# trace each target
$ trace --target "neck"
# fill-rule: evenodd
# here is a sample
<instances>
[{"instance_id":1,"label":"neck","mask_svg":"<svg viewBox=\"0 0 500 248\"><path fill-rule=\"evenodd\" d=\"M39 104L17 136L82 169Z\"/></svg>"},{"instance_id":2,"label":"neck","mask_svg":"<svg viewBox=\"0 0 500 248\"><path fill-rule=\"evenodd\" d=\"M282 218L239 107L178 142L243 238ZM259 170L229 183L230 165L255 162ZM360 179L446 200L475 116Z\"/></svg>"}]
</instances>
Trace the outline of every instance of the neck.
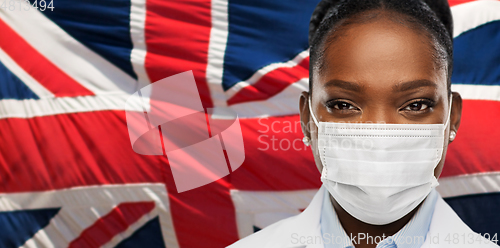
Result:
<instances>
[{"instance_id":1,"label":"neck","mask_svg":"<svg viewBox=\"0 0 500 248\"><path fill-rule=\"evenodd\" d=\"M349 237L360 237L352 240L356 242L352 244L357 248L361 248L376 247L375 239L378 242L388 237L393 235L405 226L414 215L419 208L422 203L409 213L403 217L396 221L385 225L374 225L363 222L359 220L352 216L348 213L336 202L334 198L330 195L330 199L341 224L345 231ZM368 240L367 238L362 239L363 235L366 237L373 237ZM375 238L376 237L382 237L380 238Z\"/></svg>"}]
</instances>

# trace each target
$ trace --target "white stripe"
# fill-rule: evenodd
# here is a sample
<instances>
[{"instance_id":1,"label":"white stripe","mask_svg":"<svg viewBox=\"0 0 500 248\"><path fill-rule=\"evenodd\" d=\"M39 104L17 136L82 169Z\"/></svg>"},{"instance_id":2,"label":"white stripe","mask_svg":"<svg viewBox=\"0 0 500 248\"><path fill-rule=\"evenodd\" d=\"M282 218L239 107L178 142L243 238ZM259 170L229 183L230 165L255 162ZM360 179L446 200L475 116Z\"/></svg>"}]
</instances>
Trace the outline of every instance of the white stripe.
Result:
<instances>
[{"instance_id":1,"label":"white stripe","mask_svg":"<svg viewBox=\"0 0 500 248\"><path fill-rule=\"evenodd\" d=\"M147 51L146 46L145 30L146 8L146 0L131 0L130 23L130 27L131 39L133 44L133 48L131 52L131 60L134 71L137 75L139 84L135 90L136 91L145 86L150 84L150 80L147 74L145 67L145 60Z\"/></svg>"},{"instance_id":2,"label":"white stripe","mask_svg":"<svg viewBox=\"0 0 500 248\"><path fill-rule=\"evenodd\" d=\"M274 116L293 115L299 113L299 97L302 91L308 91L308 78L304 78L290 85L281 92L270 98L265 100L248 102L231 105L231 109L235 111L239 118L253 118ZM224 117L218 117L218 109L215 107L213 119L222 118ZM222 116L224 115L223 111L221 115Z\"/></svg>"},{"instance_id":3,"label":"white stripe","mask_svg":"<svg viewBox=\"0 0 500 248\"><path fill-rule=\"evenodd\" d=\"M208 52L208 60L206 74L208 84L214 106L221 106L219 107L227 106L225 93L222 85L224 57L227 43L228 31L228 4L227 0L213 0L211 6L212 24Z\"/></svg>"},{"instance_id":4,"label":"white stripe","mask_svg":"<svg viewBox=\"0 0 500 248\"><path fill-rule=\"evenodd\" d=\"M137 81L128 75L120 69L99 55L76 40L62 29L46 17L39 11L30 11L20 10L21 5L15 3L16 10L12 11L8 9L0 9L0 18L5 22L18 34L22 37L33 47L56 66L85 87L96 94L122 92L131 93L135 92Z\"/></svg>"},{"instance_id":5,"label":"white stripe","mask_svg":"<svg viewBox=\"0 0 500 248\"><path fill-rule=\"evenodd\" d=\"M254 225L263 228L281 219L295 215L300 213L299 209L305 209L308 205L318 190L317 189L307 190L285 191L249 191L237 190L231 189L230 194L235 208L239 237L242 238L252 234Z\"/></svg>"},{"instance_id":6,"label":"white stripe","mask_svg":"<svg viewBox=\"0 0 500 248\"><path fill-rule=\"evenodd\" d=\"M496 85L474 85L456 84L452 84L452 91L455 91L459 93L463 99L480 100L487 100L500 101L500 86Z\"/></svg>"},{"instance_id":7,"label":"white stripe","mask_svg":"<svg viewBox=\"0 0 500 248\"><path fill-rule=\"evenodd\" d=\"M296 57L289 61L282 63L274 63L264 67L256 72L248 79L244 81L239 82L230 88L226 93L227 97L229 98L233 96L237 93L242 89L257 82L264 76L268 73L279 68L290 68L296 66L309 56L309 50L305 50L297 55Z\"/></svg>"},{"instance_id":8,"label":"white stripe","mask_svg":"<svg viewBox=\"0 0 500 248\"><path fill-rule=\"evenodd\" d=\"M28 240L21 246L18 248L41 248L39 247L48 248L57 248L56 244L57 245L67 243L65 242L59 242L55 240L53 240L48 236L46 232L42 231L38 231L32 238ZM64 246L59 246L62 247Z\"/></svg>"},{"instance_id":9,"label":"white stripe","mask_svg":"<svg viewBox=\"0 0 500 248\"><path fill-rule=\"evenodd\" d=\"M458 196L478 194L485 193L496 193L500 192L500 172L491 172L487 173L481 173L448 177L438 179L440 184L436 189L440 193L442 197L453 197Z\"/></svg>"},{"instance_id":10,"label":"white stripe","mask_svg":"<svg viewBox=\"0 0 500 248\"><path fill-rule=\"evenodd\" d=\"M112 94L108 95L87 96L77 97L70 97L35 99L18 100L12 99L0 100L0 119L7 118L28 118L51 115L62 114L85 112L111 110L125 110L126 104L125 104L130 95L126 94ZM131 107L126 110L143 112L142 102L141 98L135 96L130 103ZM149 98L144 100L148 102Z\"/></svg>"},{"instance_id":11,"label":"white stripe","mask_svg":"<svg viewBox=\"0 0 500 248\"><path fill-rule=\"evenodd\" d=\"M105 206L94 206L91 208L80 207L76 212L75 209L62 207L56 216L50 220L49 224L44 229L40 230L22 246L24 248L47 247L66 247L86 229L97 221L102 216L106 215L113 209L113 205Z\"/></svg>"},{"instance_id":12,"label":"white stripe","mask_svg":"<svg viewBox=\"0 0 500 248\"><path fill-rule=\"evenodd\" d=\"M0 61L6 68L20 79L29 88L37 95L41 98L50 98L55 96L43 86L40 84L27 73L0 48Z\"/></svg>"},{"instance_id":13,"label":"white stripe","mask_svg":"<svg viewBox=\"0 0 500 248\"><path fill-rule=\"evenodd\" d=\"M465 32L472 29L489 22L500 20L500 1L494 0L485 0L481 1L474 1L458 5L451 7L452 14L454 22L454 38Z\"/></svg>"},{"instance_id":14,"label":"white stripe","mask_svg":"<svg viewBox=\"0 0 500 248\"><path fill-rule=\"evenodd\" d=\"M0 211L10 211L32 209L65 207L70 208L88 207L108 205L115 206L123 202L155 201L156 205L162 209L168 210L169 206L165 184L159 183L138 183L136 184L124 184L93 186L85 186L39 192L15 193L0 193Z\"/></svg>"},{"instance_id":15,"label":"white stripe","mask_svg":"<svg viewBox=\"0 0 500 248\"><path fill-rule=\"evenodd\" d=\"M163 238L167 247L179 247L174 229L171 215L168 195L165 185L160 183L144 183L140 184L107 185L101 186L77 187L66 189L31 193L0 193L0 211L10 211L31 209L52 208L61 208L60 212L53 218L47 227L37 232L31 239L26 242L24 247L68 247L54 242L69 243L80 235L80 233L94 223L98 216L102 217L118 204L125 202L131 202L154 201L155 207L152 214L160 216Z\"/></svg>"}]
</instances>

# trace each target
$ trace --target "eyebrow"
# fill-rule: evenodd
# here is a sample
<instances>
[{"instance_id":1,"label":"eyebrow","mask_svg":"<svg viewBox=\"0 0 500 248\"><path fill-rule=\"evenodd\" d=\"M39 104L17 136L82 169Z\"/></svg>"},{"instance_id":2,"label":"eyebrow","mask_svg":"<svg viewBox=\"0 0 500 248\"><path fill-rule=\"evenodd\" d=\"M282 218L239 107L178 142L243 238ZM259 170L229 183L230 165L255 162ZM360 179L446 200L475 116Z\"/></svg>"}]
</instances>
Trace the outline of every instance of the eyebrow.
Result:
<instances>
[{"instance_id":1,"label":"eyebrow","mask_svg":"<svg viewBox=\"0 0 500 248\"><path fill-rule=\"evenodd\" d=\"M421 80L417 80L399 83L393 87L394 92L395 91L399 91L400 92L412 90L422 87L430 87L437 88L437 84L429 80L423 79Z\"/></svg>"},{"instance_id":2,"label":"eyebrow","mask_svg":"<svg viewBox=\"0 0 500 248\"><path fill-rule=\"evenodd\" d=\"M358 92L363 90L363 87L358 84L353 82L349 82L336 79L333 79L324 84L323 88L333 87L337 87L350 91L356 91Z\"/></svg>"}]
</instances>

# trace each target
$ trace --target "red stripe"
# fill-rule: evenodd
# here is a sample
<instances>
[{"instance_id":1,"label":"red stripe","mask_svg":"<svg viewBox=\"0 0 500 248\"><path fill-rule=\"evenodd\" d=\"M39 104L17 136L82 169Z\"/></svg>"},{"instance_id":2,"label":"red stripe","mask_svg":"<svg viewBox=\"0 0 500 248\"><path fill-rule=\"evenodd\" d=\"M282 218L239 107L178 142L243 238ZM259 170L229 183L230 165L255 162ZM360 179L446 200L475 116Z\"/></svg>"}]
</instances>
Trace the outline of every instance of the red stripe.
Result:
<instances>
[{"instance_id":1,"label":"red stripe","mask_svg":"<svg viewBox=\"0 0 500 248\"><path fill-rule=\"evenodd\" d=\"M72 96L94 95L93 93L74 80L36 50L4 22L0 18L0 46L20 67L34 78L38 82L51 92L57 97Z\"/></svg>"},{"instance_id":2,"label":"red stripe","mask_svg":"<svg viewBox=\"0 0 500 248\"><path fill-rule=\"evenodd\" d=\"M172 214L173 222L178 242L180 247L205 248L214 248L225 247L238 240L235 209L229 191L229 184L232 180L231 174L222 179L199 188L181 193L176 192L172 174L165 158L164 167L165 178L169 195L170 210Z\"/></svg>"},{"instance_id":3,"label":"red stripe","mask_svg":"<svg viewBox=\"0 0 500 248\"><path fill-rule=\"evenodd\" d=\"M257 82L242 89L227 101L228 105L231 105L239 103L252 101L265 100L277 94L290 85L304 78L308 78L309 68L309 56L293 67L284 67L278 68L266 74Z\"/></svg>"},{"instance_id":4,"label":"red stripe","mask_svg":"<svg viewBox=\"0 0 500 248\"><path fill-rule=\"evenodd\" d=\"M193 71L202 102L204 107L208 108L213 106L210 93L206 79L206 71L208 60L208 50L211 28L211 0L174 0L170 1L156 0L147 0L146 27L146 42L148 50L146 57L145 66L151 82L157 81L166 77L189 70ZM229 193L228 177L197 189L177 194L173 178L166 157L162 157L161 166L169 195L170 207L172 213L174 226L180 247L224 247L238 239L234 208Z\"/></svg>"},{"instance_id":5,"label":"red stripe","mask_svg":"<svg viewBox=\"0 0 500 248\"><path fill-rule=\"evenodd\" d=\"M500 146L500 111L500 101L464 100L461 124L458 130L456 139L450 144L442 177L485 172L500 171L500 158L498 149Z\"/></svg>"},{"instance_id":6,"label":"red stripe","mask_svg":"<svg viewBox=\"0 0 500 248\"><path fill-rule=\"evenodd\" d=\"M313 189L317 188L321 185L320 178L320 174L315 164L310 147L306 147L302 141L303 135L301 128L299 115L275 117L264 118L240 119L244 139L245 153L245 160L242 166L237 170L231 174L231 183L234 188L242 190L263 191L272 190L283 191L309 189Z\"/></svg>"},{"instance_id":7,"label":"red stripe","mask_svg":"<svg viewBox=\"0 0 500 248\"><path fill-rule=\"evenodd\" d=\"M79 113L49 116L26 119L0 119L0 173L1 177L0 192L17 192L40 191L92 185L154 182L163 182L158 156L143 156L135 153L131 148L124 111L100 111L96 112Z\"/></svg>"},{"instance_id":8,"label":"red stripe","mask_svg":"<svg viewBox=\"0 0 500 248\"><path fill-rule=\"evenodd\" d=\"M204 108L213 107L209 89L206 80L206 71L208 60L208 49L211 27L211 1L207 0L174 0L170 1L154 0L148 0L147 4L146 25L145 29L146 37L146 42L148 51L145 61L145 66L151 82L155 82L169 76L191 70L193 71Z\"/></svg>"},{"instance_id":9,"label":"red stripe","mask_svg":"<svg viewBox=\"0 0 500 248\"><path fill-rule=\"evenodd\" d=\"M477 1L475 0L450 0L448 1L450 6L450 7L461 4L469 2Z\"/></svg>"},{"instance_id":10,"label":"red stripe","mask_svg":"<svg viewBox=\"0 0 500 248\"><path fill-rule=\"evenodd\" d=\"M127 203L122 203L115 207L111 212L97 220L94 224L83 231L78 238L74 240L69 244L68 248L98 248L107 243L115 236L126 230L131 225L139 220L143 216L148 213L154 208L155 204L154 202L131 202Z\"/></svg>"}]
</instances>

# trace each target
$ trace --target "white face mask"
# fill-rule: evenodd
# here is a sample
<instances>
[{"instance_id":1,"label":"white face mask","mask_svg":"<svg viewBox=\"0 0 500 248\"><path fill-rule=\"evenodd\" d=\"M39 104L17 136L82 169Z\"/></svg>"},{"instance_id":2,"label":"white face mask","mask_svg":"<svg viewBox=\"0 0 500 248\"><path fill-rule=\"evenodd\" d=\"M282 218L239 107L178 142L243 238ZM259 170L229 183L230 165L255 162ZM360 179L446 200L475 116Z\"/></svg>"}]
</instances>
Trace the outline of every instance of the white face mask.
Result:
<instances>
[{"instance_id":1,"label":"white face mask","mask_svg":"<svg viewBox=\"0 0 500 248\"><path fill-rule=\"evenodd\" d=\"M381 124L318 122L311 108L311 102L309 97L309 110L318 129L318 149L323 167L321 175L321 180L326 188L342 208L354 217L363 222L375 225L382 225L394 222L409 213L418 206L438 183L433 171L440 161L444 147L444 136L449 121L451 109L451 96L450 98L450 110L445 124Z\"/></svg>"}]
</instances>

